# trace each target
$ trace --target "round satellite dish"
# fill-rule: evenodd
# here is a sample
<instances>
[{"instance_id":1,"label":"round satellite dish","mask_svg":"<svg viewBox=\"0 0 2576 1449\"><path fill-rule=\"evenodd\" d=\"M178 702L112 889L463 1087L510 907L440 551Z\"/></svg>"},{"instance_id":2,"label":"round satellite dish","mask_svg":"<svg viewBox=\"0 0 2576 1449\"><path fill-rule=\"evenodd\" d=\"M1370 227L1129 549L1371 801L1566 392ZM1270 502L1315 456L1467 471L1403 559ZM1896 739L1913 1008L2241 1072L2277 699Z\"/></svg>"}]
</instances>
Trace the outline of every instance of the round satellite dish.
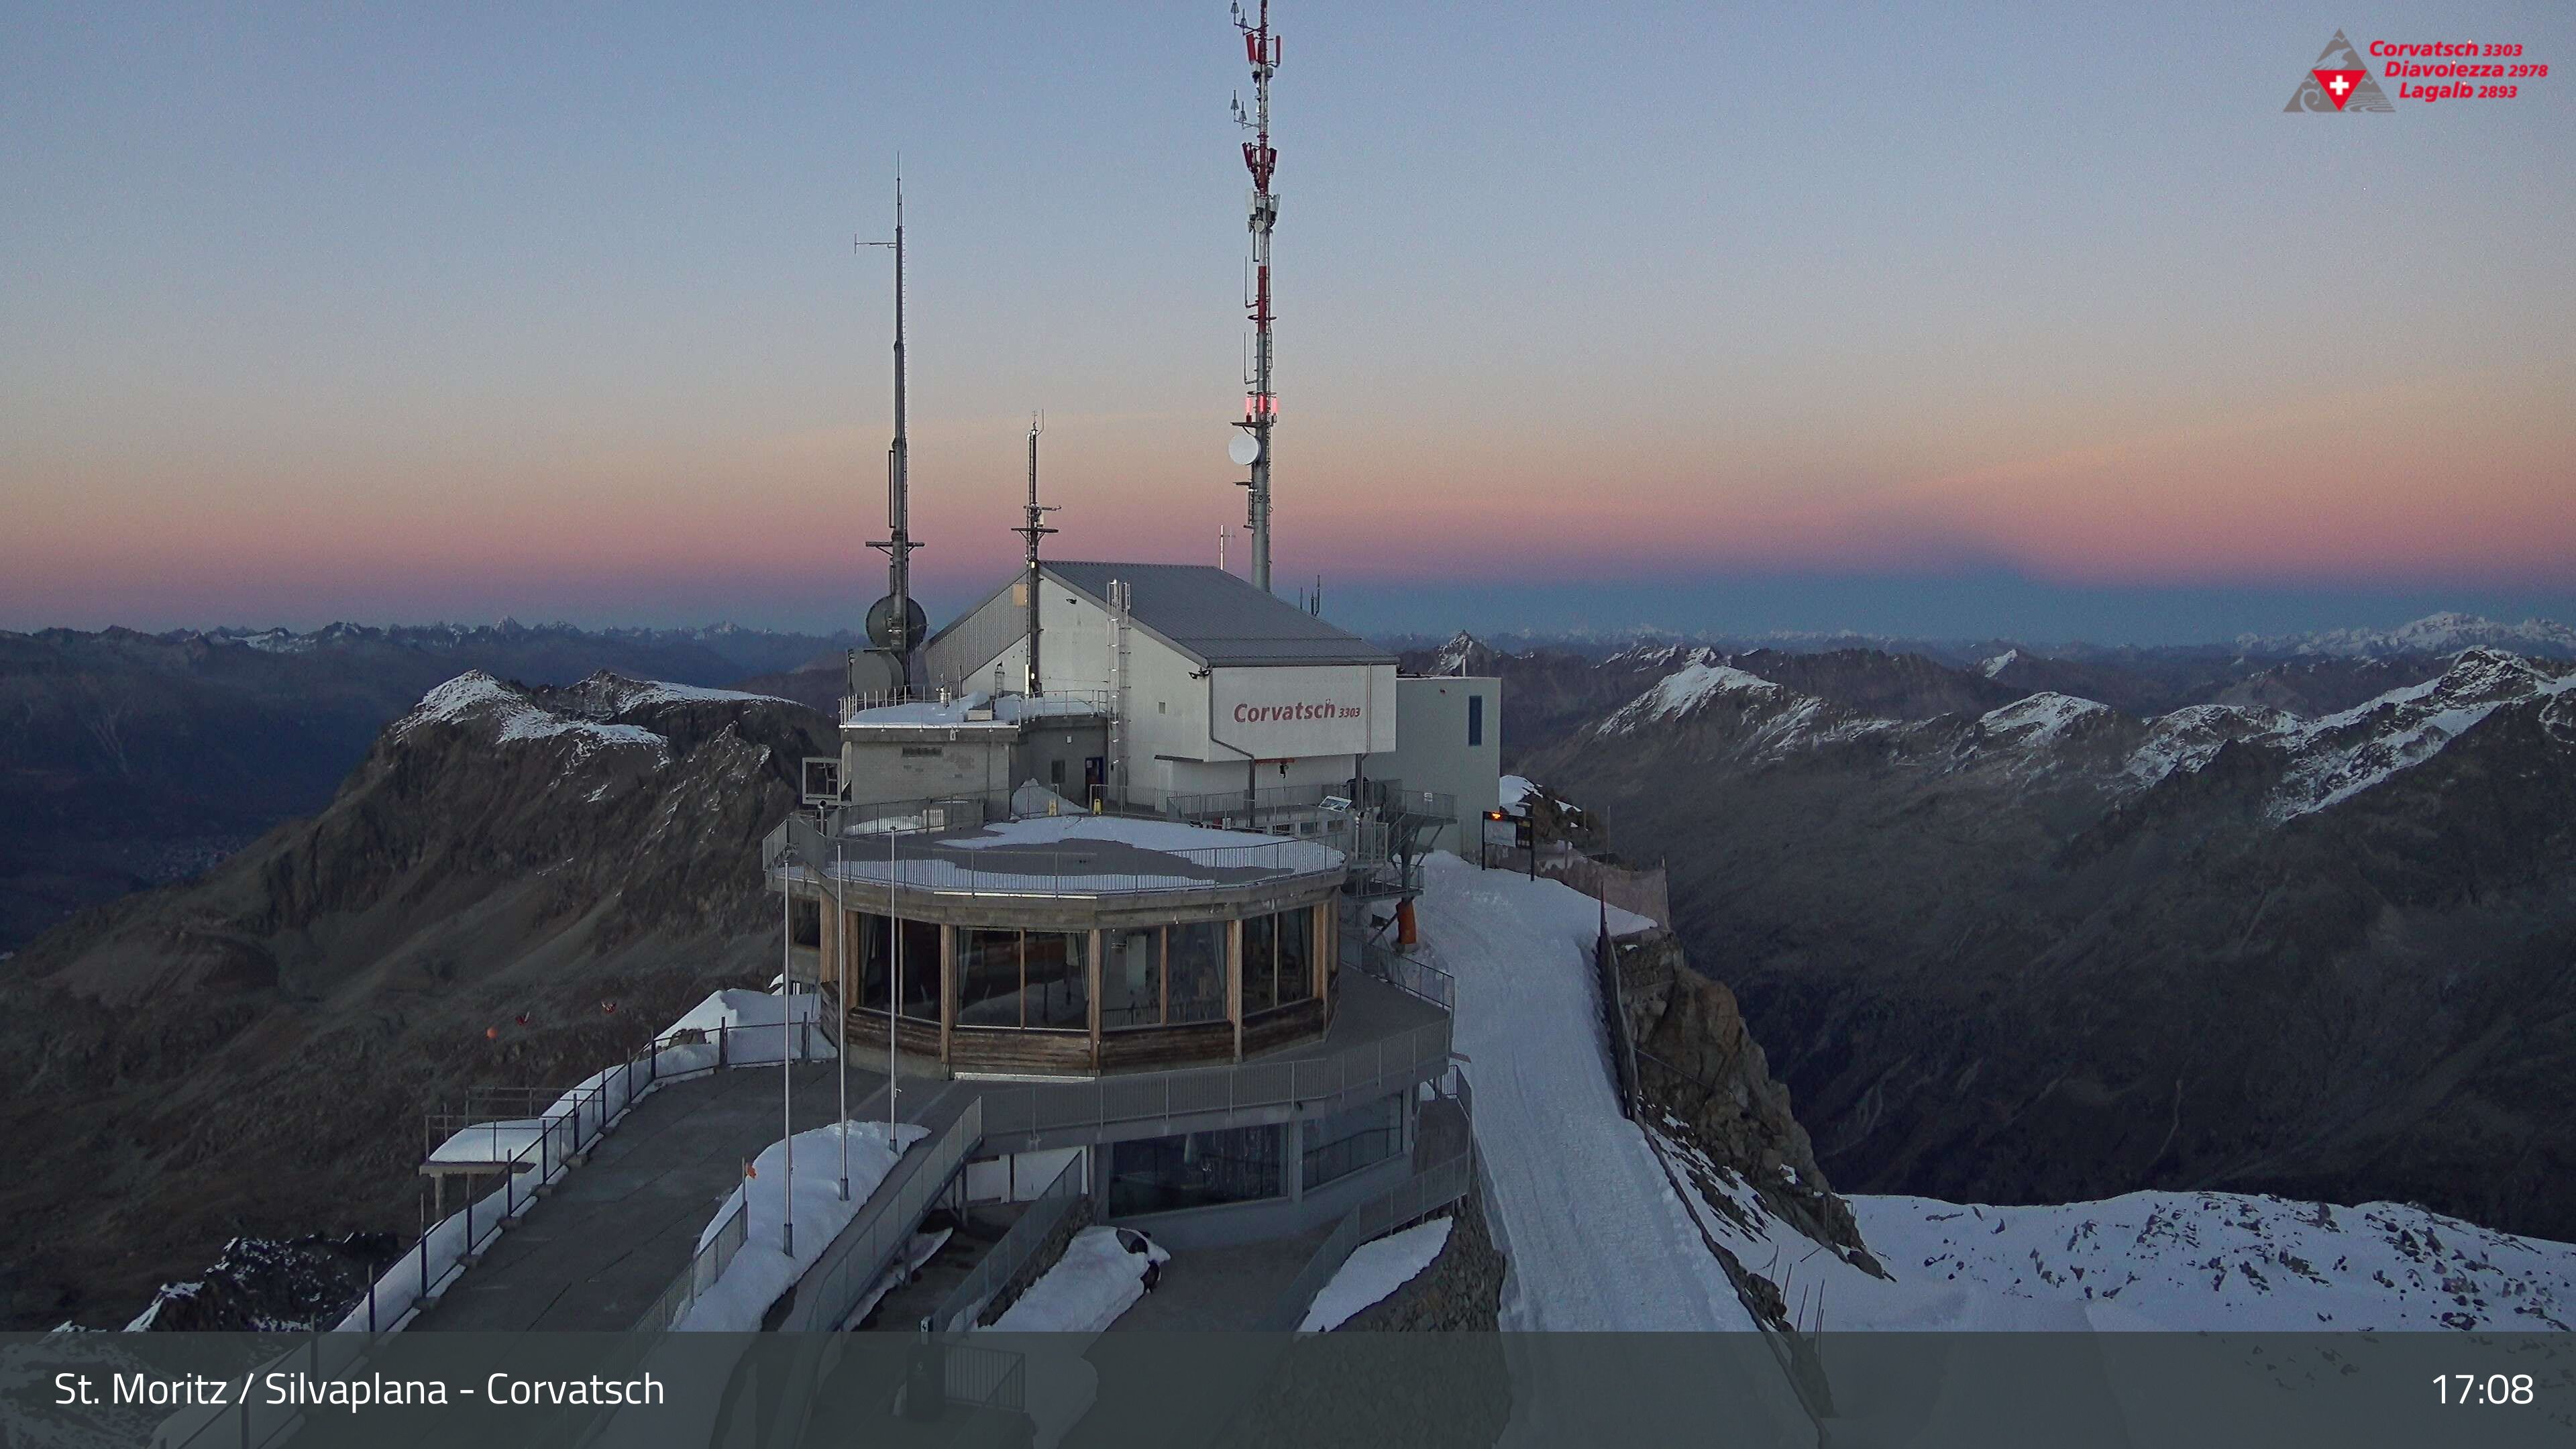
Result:
<instances>
[{"instance_id":1,"label":"round satellite dish","mask_svg":"<svg viewBox=\"0 0 2576 1449\"><path fill-rule=\"evenodd\" d=\"M1260 443L1250 432L1238 431L1228 445L1229 458L1237 465L1249 466L1260 457Z\"/></svg>"},{"instance_id":2,"label":"round satellite dish","mask_svg":"<svg viewBox=\"0 0 2576 1449\"><path fill-rule=\"evenodd\" d=\"M870 607L866 619L866 635L873 647L881 650L892 648L893 598L889 594ZM917 648L927 636L926 615L917 599L906 598L909 628L906 632L905 644L907 648Z\"/></svg>"}]
</instances>

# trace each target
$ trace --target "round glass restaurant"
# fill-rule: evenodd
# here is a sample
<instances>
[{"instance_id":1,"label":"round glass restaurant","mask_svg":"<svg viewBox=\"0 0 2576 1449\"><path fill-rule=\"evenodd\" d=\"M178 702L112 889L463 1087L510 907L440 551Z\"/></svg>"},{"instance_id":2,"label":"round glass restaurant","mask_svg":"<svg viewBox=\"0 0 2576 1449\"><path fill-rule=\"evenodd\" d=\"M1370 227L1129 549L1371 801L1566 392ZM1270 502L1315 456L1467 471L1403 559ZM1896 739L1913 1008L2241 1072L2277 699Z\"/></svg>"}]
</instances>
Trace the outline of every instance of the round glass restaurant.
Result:
<instances>
[{"instance_id":1,"label":"round glass restaurant","mask_svg":"<svg viewBox=\"0 0 2576 1449\"><path fill-rule=\"evenodd\" d=\"M1328 1023L1344 855L1326 843L1146 819L1062 814L967 827L833 835L805 824L784 863L795 940L810 947L827 1015L838 1013L854 1056L886 1049L890 1008L895 1046L908 1068L960 1075L1081 1075L1233 1062L1321 1037Z\"/></svg>"}]
</instances>

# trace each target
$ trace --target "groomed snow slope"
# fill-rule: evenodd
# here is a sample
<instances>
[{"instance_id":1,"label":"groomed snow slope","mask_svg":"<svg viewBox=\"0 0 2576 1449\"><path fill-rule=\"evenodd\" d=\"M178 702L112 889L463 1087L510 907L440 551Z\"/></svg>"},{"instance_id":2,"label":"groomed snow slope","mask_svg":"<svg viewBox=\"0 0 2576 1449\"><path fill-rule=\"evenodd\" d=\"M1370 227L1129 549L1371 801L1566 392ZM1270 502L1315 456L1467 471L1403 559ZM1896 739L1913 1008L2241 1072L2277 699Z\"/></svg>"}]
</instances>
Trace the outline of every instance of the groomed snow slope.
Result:
<instances>
[{"instance_id":1,"label":"groomed snow slope","mask_svg":"<svg viewBox=\"0 0 2576 1449\"><path fill-rule=\"evenodd\" d=\"M1621 1116L1609 1078L1589 952L1599 926L1599 903L1558 882L1480 869L1444 851L1428 857L1417 912L1425 950L1456 982L1455 1042L1474 1090L1474 1133L1488 1190L1486 1213L1507 1261L1499 1321L1506 1330L1750 1331L1753 1325L1642 1131ZM1748 1442L1812 1442L1814 1433L1783 1375L1760 1354L1711 1354L1704 1371L1687 1384L1622 1354L1577 1357L1523 1348L1512 1333L1504 1341L1512 1375L1512 1416L1503 1444L1655 1442L1675 1422L1726 1423ZM1652 923L1612 908L1613 932L1642 930Z\"/></svg>"},{"instance_id":2,"label":"groomed snow slope","mask_svg":"<svg viewBox=\"0 0 2576 1449\"><path fill-rule=\"evenodd\" d=\"M1510 1248L1511 1270L1501 1314L1504 1328L1536 1330L1744 1330L1752 1326L1641 1131L1623 1119L1604 1064L1603 1029L1587 955L1599 926L1599 903L1556 881L1479 868L1443 851L1428 858L1418 911L1425 950L1456 982L1455 1045L1468 1061L1475 1102L1475 1133ZM1613 933L1647 929L1652 922L1612 908Z\"/></svg>"}]
</instances>

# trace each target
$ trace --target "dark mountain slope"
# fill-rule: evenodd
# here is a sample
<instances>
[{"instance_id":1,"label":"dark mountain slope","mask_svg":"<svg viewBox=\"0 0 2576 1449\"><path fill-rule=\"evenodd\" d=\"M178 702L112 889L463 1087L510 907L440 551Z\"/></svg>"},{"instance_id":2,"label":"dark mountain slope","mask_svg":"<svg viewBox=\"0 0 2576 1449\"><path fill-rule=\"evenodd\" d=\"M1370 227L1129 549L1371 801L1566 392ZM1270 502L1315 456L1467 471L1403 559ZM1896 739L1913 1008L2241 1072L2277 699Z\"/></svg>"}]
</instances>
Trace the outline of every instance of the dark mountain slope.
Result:
<instances>
[{"instance_id":1,"label":"dark mountain slope","mask_svg":"<svg viewBox=\"0 0 2576 1449\"><path fill-rule=\"evenodd\" d=\"M1679 671L1629 707L1530 764L1531 774L1617 814L1623 851L1667 859L1678 930L1702 969L1733 986L1839 1187L1991 1201L2066 1201L2154 1186L2269 1190L2328 1200L2411 1199L2515 1231L2576 1238L2576 696L2550 667L2472 650L2436 680L2313 724L2257 709L2199 707L2147 722L2050 694L1975 716L1893 721L1714 666Z\"/></svg>"},{"instance_id":2,"label":"dark mountain slope","mask_svg":"<svg viewBox=\"0 0 2576 1449\"><path fill-rule=\"evenodd\" d=\"M565 1085L628 1050L715 985L764 981L775 971L775 924L761 907L757 841L794 804L796 759L828 747L829 722L793 703L596 677L567 688L528 690L471 673L440 687L383 733L323 812L278 828L204 878L87 910L0 967L0 1142L18 1168L0 1187L0 1324L121 1323L164 1281L188 1275L233 1237L414 1229L419 1112L471 1085Z\"/></svg>"},{"instance_id":3,"label":"dark mountain slope","mask_svg":"<svg viewBox=\"0 0 2576 1449\"><path fill-rule=\"evenodd\" d=\"M832 641L751 630L599 631L504 626L376 629L341 624L307 634L80 632L0 633L0 953L17 947L81 906L195 874L285 819L319 811L384 726L435 684L470 669L541 684L567 684L596 670L715 686L810 659Z\"/></svg>"}]
</instances>

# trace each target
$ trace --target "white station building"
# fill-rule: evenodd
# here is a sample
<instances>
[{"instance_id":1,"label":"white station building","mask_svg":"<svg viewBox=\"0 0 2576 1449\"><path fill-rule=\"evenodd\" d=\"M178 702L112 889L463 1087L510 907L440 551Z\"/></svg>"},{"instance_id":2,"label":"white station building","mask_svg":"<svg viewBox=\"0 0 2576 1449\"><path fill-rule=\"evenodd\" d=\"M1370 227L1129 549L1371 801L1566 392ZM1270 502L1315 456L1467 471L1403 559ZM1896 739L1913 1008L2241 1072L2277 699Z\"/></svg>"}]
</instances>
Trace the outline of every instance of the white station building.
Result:
<instances>
[{"instance_id":1,"label":"white station building","mask_svg":"<svg viewBox=\"0 0 2576 1449\"><path fill-rule=\"evenodd\" d=\"M1039 637L1042 690L1049 698L1093 701L1106 727L1099 781L1111 804L1157 810L1199 796L1331 789L1368 775L1371 755L1393 756L1399 740L1396 657L1214 566L1049 561L1040 565ZM1028 672L1028 576L1023 572L932 637L923 649L923 676L937 687L995 698L1023 690ZM874 710L850 713L850 728L866 731Z\"/></svg>"}]
</instances>

